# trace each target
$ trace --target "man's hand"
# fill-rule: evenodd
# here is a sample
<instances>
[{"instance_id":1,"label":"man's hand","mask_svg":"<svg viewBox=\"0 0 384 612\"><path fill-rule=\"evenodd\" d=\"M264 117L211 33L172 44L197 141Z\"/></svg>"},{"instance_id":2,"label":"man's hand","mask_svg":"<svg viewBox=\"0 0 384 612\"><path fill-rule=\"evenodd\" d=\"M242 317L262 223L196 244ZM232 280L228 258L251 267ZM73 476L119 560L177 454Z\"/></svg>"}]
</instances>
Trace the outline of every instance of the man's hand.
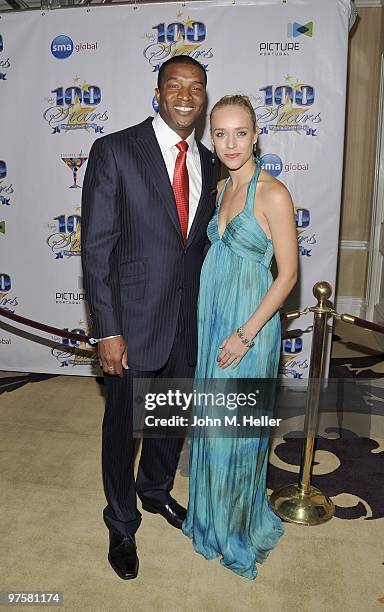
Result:
<instances>
[{"instance_id":1,"label":"man's hand","mask_svg":"<svg viewBox=\"0 0 384 612\"><path fill-rule=\"evenodd\" d=\"M111 375L122 375L122 369L128 369L128 360L127 345L122 335L108 339L100 340L98 344L98 348L100 364L104 372Z\"/></svg>"}]
</instances>

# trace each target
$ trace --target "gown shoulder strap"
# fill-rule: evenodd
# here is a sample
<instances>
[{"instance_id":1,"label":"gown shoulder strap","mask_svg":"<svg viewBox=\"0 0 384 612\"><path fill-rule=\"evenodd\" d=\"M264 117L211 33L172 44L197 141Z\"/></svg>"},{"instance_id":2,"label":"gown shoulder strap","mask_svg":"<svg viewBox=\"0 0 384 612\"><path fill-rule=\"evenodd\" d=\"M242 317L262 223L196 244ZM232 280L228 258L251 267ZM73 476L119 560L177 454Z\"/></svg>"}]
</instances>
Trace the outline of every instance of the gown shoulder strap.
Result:
<instances>
[{"instance_id":1,"label":"gown shoulder strap","mask_svg":"<svg viewBox=\"0 0 384 612\"><path fill-rule=\"evenodd\" d=\"M248 185L245 206L245 210L251 214L253 214L254 206L255 195L257 182L260 174L262 164L257 158L256 163L256 167L253 175Z\"/></svg>"},{"instance_id":2,"label":"gown shoulder strap","mask_svg":"<svg viewBox=\"0 0 384 612\"><path fill-rule=\"evenodd\" d=\"M217 211L220 207L223 196L227 186L230 179L230 177L228 177L225 182L223 187L220 193L217 202L216 207Z\"/></svg>"}]
</instances>

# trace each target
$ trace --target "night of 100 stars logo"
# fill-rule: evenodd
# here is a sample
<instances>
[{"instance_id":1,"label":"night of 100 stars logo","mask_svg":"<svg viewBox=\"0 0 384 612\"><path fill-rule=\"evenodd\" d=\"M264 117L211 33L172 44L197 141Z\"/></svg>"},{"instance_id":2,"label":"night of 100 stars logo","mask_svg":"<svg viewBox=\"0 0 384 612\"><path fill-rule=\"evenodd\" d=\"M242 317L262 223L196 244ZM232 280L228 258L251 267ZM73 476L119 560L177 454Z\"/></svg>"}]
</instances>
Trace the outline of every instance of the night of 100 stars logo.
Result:
<instances>
[{"instance_id":1,"label":"night of 100 stars logo","mask_svg":"<svg viewBox=\"0 0 384 612\"><path fill-rule=\"evenodd\" d=\"M312 85L303 83L289 75L285 75L283 84L275 85L271 84L259 89L259 93L251 97L260 131L260 135L283 132L295 133L297 135L317 136L319 126L323 120L321 112L315 107L316 95L315 89Z\"/></svg>"},{"instance_id":2,"label":"night of 100 stars logo","mask_svg":"<svg viewBox=\"0 0 384 612\"><path fill-rule=\"evenodd\" d=\"M8 71L11 67L11 62L10 58L6 53L6 46L4 37L0 32L0 83L7 80Z\"/></svg>"},{"instance_id":3,"label":"night of 100 stars logo","mask_svg":"<svg viewBox=\"0 0 384 612\"><path fill-rule=\"evenodd\" d=\"M10 275L4 272L0 272L0 307L13 313L15 312L15 308L19 305L19 297L13 294L13 281Z\"/></svg>"},{"instance_id":4,"label":"night of 100 stars logo","mask_svg":"<svg viewBox=\"0 0 384 612\"><path fill-rule=\"evenodd\" d=\"M68 215L61 214L53 218L53 222L47 223L50 233L46 242L55 259L67 259L71 257L81 255L81 223L80 206L75 206L75 214Z\"/></svg>"},{"instance_id":5,"label":"night of 100 stars logo","mask_svg":"<svg viewBox=\"0 0 384 612\"><path fill-rule=\"evenodd\" d=\"M61 367L92 366L99 366L99 359L96 351L92 351L87 343L75 340L56 336L51 337L56 344L51 350L51 354L59 362ZM67 331L77 334L89 335L90 330L85 321L81 320L76 328L72 329L64 328Z\"/></svg>"},{"instance_id":6,"label":"night of 100 stars logo","mask_svg":"<svg viewBox=\"0 0 384 612\"><path fill-rule=\"evenodd\" d=\"M102 91L99 85L90 84L84 80L81 85L80 77L76 76L73 80L73 85L65 86L61 85L55 89L51 90L50 95L44 99L48 106L43 113L43 118L48 124L52 130L52 134L58 134L62 132L67 132L80 129L89 131L93 129L95 133L103 134L105 122L109 119L107 110L100 107L102 100Z\"/></svg>"},{"instance_id":7,"label":"night of 100 stars logo","mask_svg":"<svg viewBox=\"0 0 384 612\"><path fill-rule=\"evenodd\" d=\"M8 175L8 170L6 161L0 159L0 205L6 206L10 206L12 202L11 201L11 197L14 193L14 189L12 183L10 183L6 180Z\"/></svg>"},{"instance_id":8,"label":"night of 100 stars logo","mask_svg":"<svg viewBox=\"0 0 384 612\"><path fill-rule=\"evenodd\" d=\"M151 67L153 72L158 72L162 63L174 56L181 55L187 55L200 62L205 71L208 71L208 62L214 56L212 47L206 44L206 37L207 33L206 26L203 22L192 20L188 15L186 18L180 10L176 14L175 21L170 23L161 22L153 26L151 31L144 34L143 37L147 42L143 50L144 57ZM152 101L153 108L157 113L158 105L155 96Z\"/></svg>"},{"instance_id":9,"label":"night of 100 stars logo","mask_svg":"<svg viewBox=\"0 0 384 612\"><path fill-rule=\"evenodd\" d=\"M311 215L309 210L307 209L295 206L294 211L297 233L299 250L299 254L303 257L311 257L315 254L314 249L318 248L318 242L316 233L310 228L311 220Z\"/></svg>"},{"instance_id":10,"label":"night of 100 stars logo","mask_svg":"<svg viewBox=\"0 0 384 612\"><path fill-rule=\"evenodd\" d=\"M298 355L287 354L283 353L280 358L279 371L283 378L302 379L305 370L307 370L309 366L308 359L306 358L302 358Z\"/></svg>"}]
</instances>

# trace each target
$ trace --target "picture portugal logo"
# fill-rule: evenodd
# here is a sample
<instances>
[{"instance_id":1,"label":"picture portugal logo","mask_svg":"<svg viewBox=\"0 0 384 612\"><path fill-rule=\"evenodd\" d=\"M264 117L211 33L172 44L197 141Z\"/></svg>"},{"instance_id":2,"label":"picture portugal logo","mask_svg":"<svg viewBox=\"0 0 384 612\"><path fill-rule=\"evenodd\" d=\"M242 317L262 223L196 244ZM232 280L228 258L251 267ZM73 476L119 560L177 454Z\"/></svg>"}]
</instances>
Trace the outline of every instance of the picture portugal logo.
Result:
<instances>
[{"instance_id":1,"label":"picture portugal logo","mask_svg":"<svg viewBox=\"0 0 384 612\"><path fill-rule=\"evenodd\" d=\"M291 38L295 38L304 35L308 37L313 37L313 22L309 22L303 25L297 22L293 22L288 24L288 36Z\"/></svg>"}]
</instances>

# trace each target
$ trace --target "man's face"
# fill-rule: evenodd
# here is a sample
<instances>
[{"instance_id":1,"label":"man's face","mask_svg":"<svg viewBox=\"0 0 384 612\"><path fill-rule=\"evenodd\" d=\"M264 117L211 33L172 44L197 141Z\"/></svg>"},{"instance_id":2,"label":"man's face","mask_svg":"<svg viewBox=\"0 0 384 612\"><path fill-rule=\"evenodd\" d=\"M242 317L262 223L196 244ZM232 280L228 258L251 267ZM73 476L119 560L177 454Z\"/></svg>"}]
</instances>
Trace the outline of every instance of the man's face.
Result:
<instances>
[{"instance_id":1,"label":"man's face","mask_svg":"<svg viewBox=\"0 0 384 612\"><path fill-rule=\"evenodd\" d=\"M168 126L178 134L183 139L189 136L193 130L197 121L201 115L206 103L206 90L204 82L204 78L203 69L193 65L187 64L171 64L165 68L160 88L156 88L155 92L156 98L159 104L159 113Z\"/></svg>"}]
</instances>

